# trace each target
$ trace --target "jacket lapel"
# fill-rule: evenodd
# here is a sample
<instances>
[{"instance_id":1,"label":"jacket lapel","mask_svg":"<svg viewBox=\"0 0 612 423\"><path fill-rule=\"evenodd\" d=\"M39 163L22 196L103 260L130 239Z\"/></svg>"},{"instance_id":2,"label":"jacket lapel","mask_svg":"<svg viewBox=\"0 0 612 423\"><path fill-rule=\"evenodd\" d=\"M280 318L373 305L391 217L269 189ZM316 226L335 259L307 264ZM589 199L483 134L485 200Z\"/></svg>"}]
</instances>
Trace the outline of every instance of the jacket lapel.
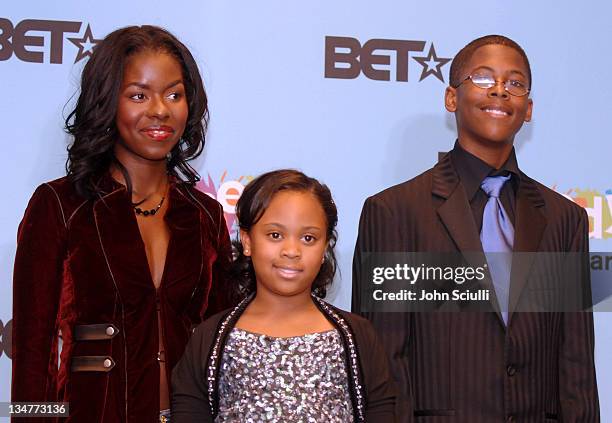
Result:
<instances>
[{"instance_id":1,"label":"jacket lapel","mask_svg":"<svg viewBox=\"0 0 612 423\"><path fill-rule=\"evenodd\" d=\"M446 154L438 164L433 168L432 191L433 194L445 200L437 210L439 217L456 245L461 252L482 252L482 247L469 204L467 196L452 165L450 154Z\"/></svg>"},{"instance_id":2,"label":"jacket lapel","mask_svg":"<svg viewBox=\"0 0 612 423\"><path fill-rule=\"evenodd\" d=\"M112 191L102 195L94 201L93 209L95 222L101 248L107 264L110 275L120 296L124 299L142 298L142 290L153 290L154 286L151 278L143 242L137 224L132 207L125 188L119 184L115 184Z\"/></svg>"},{"instance_id":3,"label":"jacket lapel","mask_svg":"<svg viewBox=\"0 0 612 423\"><path fill-rule=\"evenodd\" d=\"M202 228L200 212L200 208L195 203L196 199L192 197L186 188L182 187L180 183L173 183L170 192L170 199L169 208L166 213L165 219L171 234L168 249L163 283L168 286L187 280L200 281L204 263L204 251L213 253L216 249L207 247L203 242L208 242L209 237L203 237L201 233Z\"/></svg>"},{"instance_id":4,"label":"jacket lapel","mask_svg":"<svg viewBox=\"0 0 612 423\"><path fill-rule=\"evenodd\" d=\"M124 186L114 181L110 175L104 175L98 185L102 195L94 201L93 210L99 239L108 267L109 272L119 294L137 294L133 298L138 298L143 294L131 290L154 289L144 245L131 204ZM170 238L162 281L162 285L170 285L185 280L200 281L203 270L203 238L201 232L200 213L194 199L179 183L171 184L169 195L169 207L164 218L170 231ZM213 247L208 251L217 251Z\"/></svg>"},{"instance_id":5,"label":"jacket lapel","mask_svg":"<svg viewBox=\"0 0 612 423\"><path fill-rule=\"evenodd\" d=\"M475 224L467 196L452 165L450 154L446 154L433 169L432 188L432 194L445 200L437 210L438 216L456 245L468 264L473 267L479 267L486 262L478 230ZM487 276L480 283L480 287L489 290L491 306L496 313L502 326L503 321L493 285L487 271Z\"/></svg>"},{"instance_id":6,"label":"jacket lapel","mask_svg":"<svg viewBox=\"0 0 612 423\"><path fill-rule=\"evenodd\" d=\"M534 181L522 173L516 200L516 212L514 253L532 253L537 252L546 227L547 221L543 213L544 201ZM509 322L518 303L519 297L527 282L527 278L536 254L513 254L510 291Z\"/></svg>"}]
</instances>

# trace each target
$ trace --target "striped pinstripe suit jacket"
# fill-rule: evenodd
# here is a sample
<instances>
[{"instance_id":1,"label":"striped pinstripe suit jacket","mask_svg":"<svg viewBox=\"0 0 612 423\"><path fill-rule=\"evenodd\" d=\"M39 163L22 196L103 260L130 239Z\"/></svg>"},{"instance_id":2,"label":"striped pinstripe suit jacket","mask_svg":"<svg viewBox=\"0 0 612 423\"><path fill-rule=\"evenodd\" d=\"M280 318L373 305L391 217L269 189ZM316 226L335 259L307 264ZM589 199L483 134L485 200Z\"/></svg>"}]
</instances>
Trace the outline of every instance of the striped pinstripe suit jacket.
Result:
<instances>
[{"instance_id":1,"label":"striped pinstripe suit jacket","mask_svg":"<svg viewBox=\"0 0 612 423\"><path fill-rule=\"evenodd\" d=\"M361 270L363 254L370 252L483 252L468 200L448 153L431 169L411 180L385 190L367 199L362 211L353 265L353 285L352 310L370 319L380 335L390 359L392 372L402 391L398 412L402 422L432 423L549 422L599 422L599 407L594 362L594 335L592 314L587 312L513 313L513 298L517 298L527 282L529 266L512 270L510 315L507 327L496 312L436 313L363 313L362 284L368 283ZM565 198L521 173L516 199L514 252L588 252L588 221L585 211Z\"/></svg>"}]
</instances>

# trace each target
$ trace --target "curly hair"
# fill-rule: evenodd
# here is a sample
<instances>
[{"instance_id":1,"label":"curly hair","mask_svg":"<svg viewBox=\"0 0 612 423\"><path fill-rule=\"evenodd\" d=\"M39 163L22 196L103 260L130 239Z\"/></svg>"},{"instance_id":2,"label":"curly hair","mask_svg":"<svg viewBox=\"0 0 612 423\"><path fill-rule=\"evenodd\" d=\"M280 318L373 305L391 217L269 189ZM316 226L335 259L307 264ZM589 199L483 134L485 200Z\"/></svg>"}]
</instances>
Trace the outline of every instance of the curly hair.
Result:
<instances>
[{"instance_id":1,"label":"curly hair","mask_svg":"<svg viewBox=\"0 0 612 423\"><path fill-rule=\"evenodd\" d=\"M79 194L86 198L90 198L96 195L98 178L114 163L120 168L126 178L129 190L131 186L128 174L114 156L114 145L119 136L116 121L119 93L127 60L136 53L151 51L169 54L174 57L181 66L188 105L188 115L185 129L180 141L173 149L167 164L168 173L173 176L190 184L195 184L200 178L197 172L189 165L189 161L199 156L204 148L206 131L208 123L208 100L196 62L187 47L168 31L156 26L145 25L127 27L113 31L97 44L92 55L82 72L79 96L75 107L66 118L65 125L66 132L73 136L73 142L68 146L67 173Z\"/></svg>"},{"instance_id":2,"label":"curly hair","mask_svg":"<svg viewBox=\"0 0 612 423\"><path fill-rule=\"evenodd\" d=\"M530 64L527 55L520 45L510 38L500 35L486 35L472 41L462 48L454 58L451 64L449 82L450 87L456 87L461 83L462 75L465 67L470 60L476 50L481 47L488 45L502 45L512 48L520 54L524 61L527 69L529 84L531 88L532 82L532 77Z\"/></svg>"},{"instance_id":3,"label":"curly hair","mask_svg":"<svg viewBox=\"0 0 612 423\"><path fill-rule=\"evenodd\" d=\"M246 186L236 205L236 215L238 219L240 229L249 232L254 225L259 221L267 209L275 194L282 191L309 192L321 203L327 222L326 235L327 245L323 262L311 288L312 292L319 297L324 298L328 288L333 281L337 268L337 261L334 250L337 240L336 228L338 219L337 210L329 188L315 179L307 176L300 171L289 169L282 169L263 174L252 181ZM235 259L230 272L234 287L234 295L237 299L242 298L256 291L256 280L254 268L250 257L244 255L242 244L237 240L233 242Z\"/></svg>"}]
</instances>

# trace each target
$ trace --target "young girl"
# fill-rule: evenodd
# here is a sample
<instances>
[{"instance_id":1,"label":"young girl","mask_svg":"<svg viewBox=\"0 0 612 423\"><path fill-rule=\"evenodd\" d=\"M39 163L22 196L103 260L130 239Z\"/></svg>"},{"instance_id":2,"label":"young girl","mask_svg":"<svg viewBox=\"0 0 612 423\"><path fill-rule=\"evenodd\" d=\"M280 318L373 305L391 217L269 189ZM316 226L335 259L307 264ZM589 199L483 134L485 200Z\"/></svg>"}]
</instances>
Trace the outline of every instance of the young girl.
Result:
<instances>
[{"instance_id":1,"label":"young girl","mask_svg":"<svg viewBox=\"0 0 612 423\"><path fill-rule=\"evenodd\" d=\"M335 274L336 262L334 251L336 236L337 211L328 187L295 170L278 170L260 176L247 186L237 204L237 215L240 225L240 236L233 283L244 298L238 306L213 316L196 329L181 360L174 370L172 406L173 422L353 422L394 422L395 391L387 366L386 356L368 322L360 317L333 307L322 299Z\"/></svg>"}]
</instances>

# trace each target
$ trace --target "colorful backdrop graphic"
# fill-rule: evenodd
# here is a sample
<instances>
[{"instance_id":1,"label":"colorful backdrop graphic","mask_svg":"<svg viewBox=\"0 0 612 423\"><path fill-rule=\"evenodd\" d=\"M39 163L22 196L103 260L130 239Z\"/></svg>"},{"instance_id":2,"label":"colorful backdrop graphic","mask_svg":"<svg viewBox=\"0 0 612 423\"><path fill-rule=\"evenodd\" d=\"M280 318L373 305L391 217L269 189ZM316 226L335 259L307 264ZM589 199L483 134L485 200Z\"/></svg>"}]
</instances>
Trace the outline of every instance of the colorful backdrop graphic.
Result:
<instances>
[{"instance_id":1,"label":"colorful backdrop graphic","mask_svg":"<svg viewBox=\"0 0 612 423\"><path fill-rule=\"evenodd\" d=\"M0 72L3 155L0 218L0 272L4 282L0 287L0 402L10 397L10 332L13 260L17 227L31 193L41 182L63 176L68 138L63 131L63 117L68 114L78 87L79 73L99 39L120 26L149 23L167 27L187 44L200 65L210 99L211 123L205 154L195 165L203 177L198 188L222 202L229 225L236 232L233 207L245 184L259 173L281 167L298 168L330 185L340 212L338 254L342 271L328 299L342 308L350 307L351 263L360 210L366 196L416 175L433 165L439 151L449 151L455 139L454 118L443 109L443 96L452 57L465 43L483 34L500 33L515 39L526 49L533 69L534 120L525 126L515 142L519 164L526 173L584 206L590 215L591 251L612 251L612 212L610 123L612 87L608 82L612 63L612 27L608 24L612 6L603 0L593 1L586 8L575 2L473 0L469 2L334 1L314 0L298 2L271 0L263 2L162 0L89 2L60 0L51 2L3 2L0 11ZM603 421L612 421L612 374L612 313L596 313L596 355ZM603 274L603 286L611 281Z\"/></svg>"},{"instance_id":2,"label":"colorful backdrop graphic","mask_svg":"<svg viewBox=\"0 0 612 423\"><path fill-rule=\"evenodd\" d=\"M596 190L590 190L574 189L568 194L578 204L586 209L590 219L590 228L589 237L592 239L607 239L612 237L612 190L609 189L603 194Z\"/></svg>"},{"instance_id":3,"label":"colorful backdrop graphic","mask_svg":"<svg viewBox=\"0 0 612 423\"><path fill-rule=\"evenodd\" d=\"M207 194L211 197L215 199L223 206L225 218L231 239L236 238L238 229L235 213L235 207L237 202L241 195L245 185L254 178L251 176L241 176L236 179L227 179L227 171L224 171L217 185L210 174L203 176L196 186L199 190Z\"/></svg>"}]
</instances>

